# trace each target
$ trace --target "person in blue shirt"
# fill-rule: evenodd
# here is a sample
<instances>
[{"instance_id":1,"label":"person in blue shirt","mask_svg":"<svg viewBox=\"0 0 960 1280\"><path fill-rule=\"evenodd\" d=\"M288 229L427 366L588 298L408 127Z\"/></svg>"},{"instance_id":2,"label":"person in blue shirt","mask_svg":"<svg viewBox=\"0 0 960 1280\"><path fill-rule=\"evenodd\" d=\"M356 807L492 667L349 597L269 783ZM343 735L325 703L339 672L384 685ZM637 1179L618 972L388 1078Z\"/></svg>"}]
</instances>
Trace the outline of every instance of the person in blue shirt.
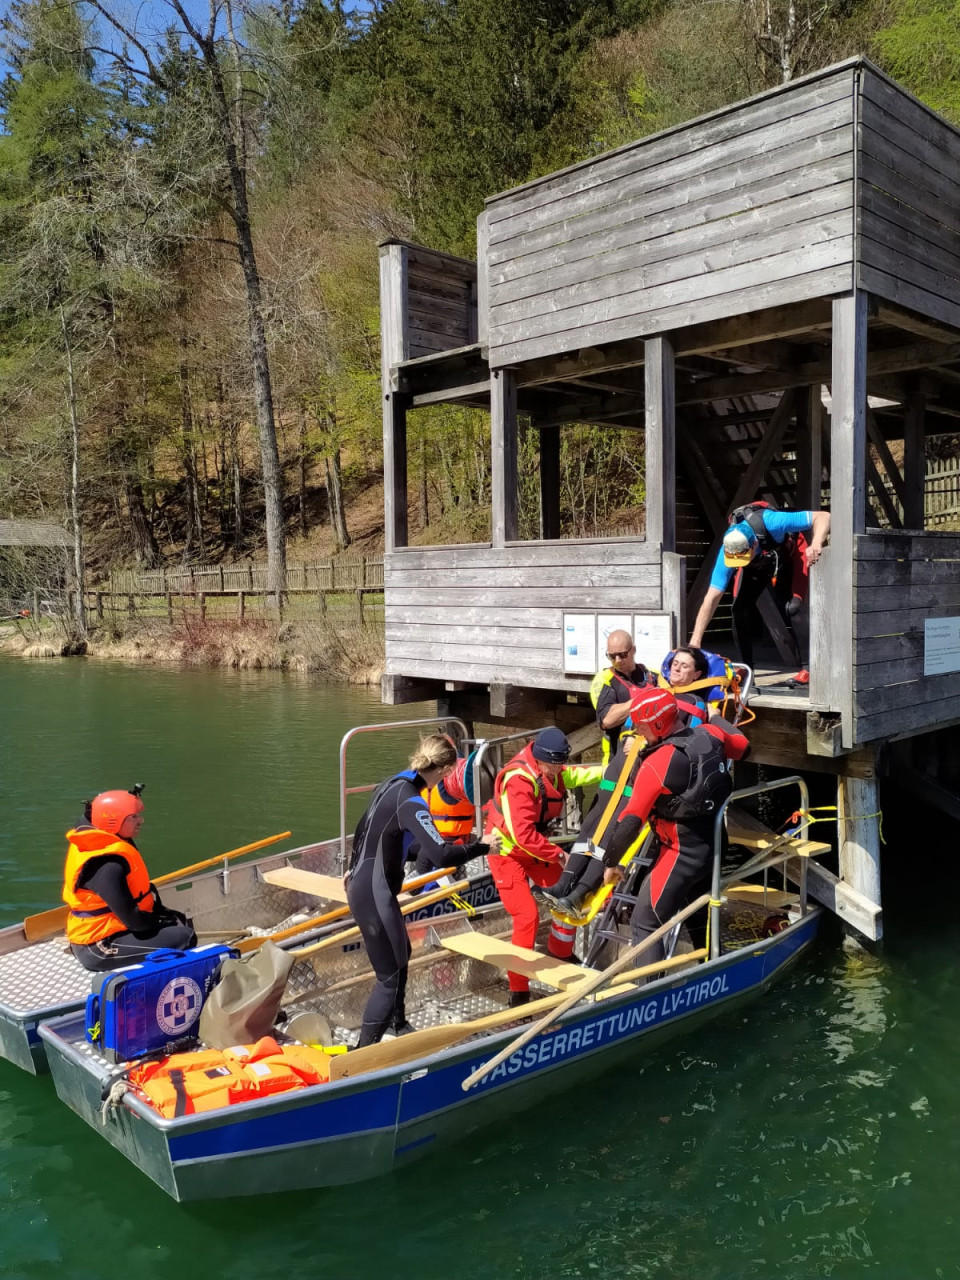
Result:
<instances>
[{"instance_id":1,"label":"person in blue shirt","mask_svg":"<svg viewBox=\"0 0 960 1280\"><path fill-rule=\"evenodd\" d=\"M743 662L753 667L753 634L756 604L765 588L769 587L785 624L798 666L803 666L793 622L805 593L807 572L819 560L830 525L830 513L825 511L780 511L758 501L737 509L733 513L712 573L710 583L696 618L690 641L691 646L702 646L704 634L724 593L733 580L734 601L732 613L734 633ZM808 673L802 669L796 678L798 683L808 683Z\"/></svg>"}]
</instances>

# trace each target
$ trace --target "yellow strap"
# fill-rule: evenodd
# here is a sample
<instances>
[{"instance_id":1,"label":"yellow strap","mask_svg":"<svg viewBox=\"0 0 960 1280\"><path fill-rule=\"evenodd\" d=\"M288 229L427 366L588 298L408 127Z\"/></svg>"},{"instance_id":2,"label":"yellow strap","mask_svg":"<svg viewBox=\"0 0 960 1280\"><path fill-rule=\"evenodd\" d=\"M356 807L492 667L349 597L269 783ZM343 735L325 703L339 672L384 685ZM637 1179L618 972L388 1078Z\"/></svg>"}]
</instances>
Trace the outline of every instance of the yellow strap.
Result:
<instances>
[{"instance_id":1,"label":"yellow strap","mask_svg":"<svg viewBox=\"0 0 960 1280\"><path fill-rule=\"evenodd\" d=\"M634 764L640 752L645 747L646 742L642 735L637 734L634 739L628 752L613 792L602 815L597 828L590 840L590 844L593 849L601 849L600 842L622 796Z\"/></svg>"}]
</instances>

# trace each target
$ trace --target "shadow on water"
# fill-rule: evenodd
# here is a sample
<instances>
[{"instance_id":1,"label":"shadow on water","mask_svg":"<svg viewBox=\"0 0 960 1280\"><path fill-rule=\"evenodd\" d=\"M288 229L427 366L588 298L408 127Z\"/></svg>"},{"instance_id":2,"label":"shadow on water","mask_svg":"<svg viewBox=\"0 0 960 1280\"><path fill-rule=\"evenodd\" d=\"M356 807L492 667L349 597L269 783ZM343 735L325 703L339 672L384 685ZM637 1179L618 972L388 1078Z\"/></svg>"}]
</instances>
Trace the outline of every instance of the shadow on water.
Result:
<instances>
[{"instance_id":1,"label":"shadow on water","mask_svg":"<svg viewBox=\"0 0 960 1280\"><path fill-rule=\"evenodd\" d=\"M0 1278L15 1280L96 1280L114 1270L141 1280L335 1276L545 1280L601 1275L662 1280L877 1276L885 1280L958 1275L956 1191L960 1161L956 1068L960 1018L954 993L958 931L952 894L956 827L924 820L922 861L911 813L887 796L886 945L878 956L842 951L838 929L828 928L816 955L756 1003L582 1088L386 1178L349 1188L178 1207L54 1100L50 1079L33 1080L0 1063ZM155 762L157 776L188 799L171 820L189 825L211 787L238 798L244 824L264 803L253 773L281 788L283 810L307 826L332 818L318 792L344 721L372 717L374 703L349 691L221 684L216 699L176 677L156 687L138 671L138 680L89 697L100 707L119 697L131 722L166 706L166 738ZM38 829L49 826L43 789L20 775L24 819L7 820L6 867L30 879ZM237 787L237 753L258 733L253 769ZM95 773L60 763L73 791ZM201 738L210 773L195 780L195 738ZM270 764L279 756L289 777Z\"/></svg>"}]
</instances>

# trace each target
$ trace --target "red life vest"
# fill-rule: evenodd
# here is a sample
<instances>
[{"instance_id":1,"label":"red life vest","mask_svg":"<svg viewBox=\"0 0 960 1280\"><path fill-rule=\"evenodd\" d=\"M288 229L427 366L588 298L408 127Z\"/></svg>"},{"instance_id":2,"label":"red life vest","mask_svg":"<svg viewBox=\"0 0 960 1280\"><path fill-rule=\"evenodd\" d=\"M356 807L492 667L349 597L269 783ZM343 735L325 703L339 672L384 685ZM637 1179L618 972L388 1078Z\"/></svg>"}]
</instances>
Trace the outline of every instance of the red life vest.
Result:
<instances>
[{"instance_id":1,"label":"red life vest","mask_svg":"<svg viewBox=\"0 0 960 1280\"><path fill-rule=\"evenodd\" d=\"M101 897L89 889L76 886L83 869L91 858L106 856L119 857L127 863L126 882L131 895L143 912L150 912L154 905L154 897L150 890L150 877L140 852L133 844L112 833L90 827L67 831L66 836L69 842L64 872L63 900L70 909L66 931L70 944L89 945L125 931L128 927L115 915Z\"/></svg>"},{"instance_id":2,"label":"red life vest","mask_svg":"<svg viewBox=\"0 0 960 1280\"><path fill-rule=\"evenodd\" d=\"M509 856L515 846L516 841L508 814L505 810L504 793L510 779L519 775L528 778L535 797L539 800L540 810L535 826L541 833L545 832L549 824L562 815L566 793L566 788L561 771L555 784L538 769L536 761L532 754L532 742L509 761L496 777L488 822L502 832L504 837L500 850L501 855Z\"/></svg>"}]
</instances>

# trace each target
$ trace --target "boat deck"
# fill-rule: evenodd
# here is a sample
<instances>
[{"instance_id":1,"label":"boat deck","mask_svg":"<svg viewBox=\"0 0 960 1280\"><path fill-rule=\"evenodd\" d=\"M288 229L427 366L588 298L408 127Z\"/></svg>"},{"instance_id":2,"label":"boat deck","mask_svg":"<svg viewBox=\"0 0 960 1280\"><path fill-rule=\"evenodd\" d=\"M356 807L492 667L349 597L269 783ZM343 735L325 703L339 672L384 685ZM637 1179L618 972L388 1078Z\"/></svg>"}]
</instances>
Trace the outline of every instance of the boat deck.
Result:
<instances>
[{"instance_id":1,"label":"boat deck","mask_svg":"<svg viewBox=\"0 0 960 1280\"><path fill-rule=\"evenodd\" d=\"M30 964L24 964L24 952L11 952L0 956L0 991L2 995L2 1006L15 1015L25 1016L33 1012L84 1001L91 988L92 974L83 968L70 951L63 936L29 947Z\"/></svg>"}]
</instances>

